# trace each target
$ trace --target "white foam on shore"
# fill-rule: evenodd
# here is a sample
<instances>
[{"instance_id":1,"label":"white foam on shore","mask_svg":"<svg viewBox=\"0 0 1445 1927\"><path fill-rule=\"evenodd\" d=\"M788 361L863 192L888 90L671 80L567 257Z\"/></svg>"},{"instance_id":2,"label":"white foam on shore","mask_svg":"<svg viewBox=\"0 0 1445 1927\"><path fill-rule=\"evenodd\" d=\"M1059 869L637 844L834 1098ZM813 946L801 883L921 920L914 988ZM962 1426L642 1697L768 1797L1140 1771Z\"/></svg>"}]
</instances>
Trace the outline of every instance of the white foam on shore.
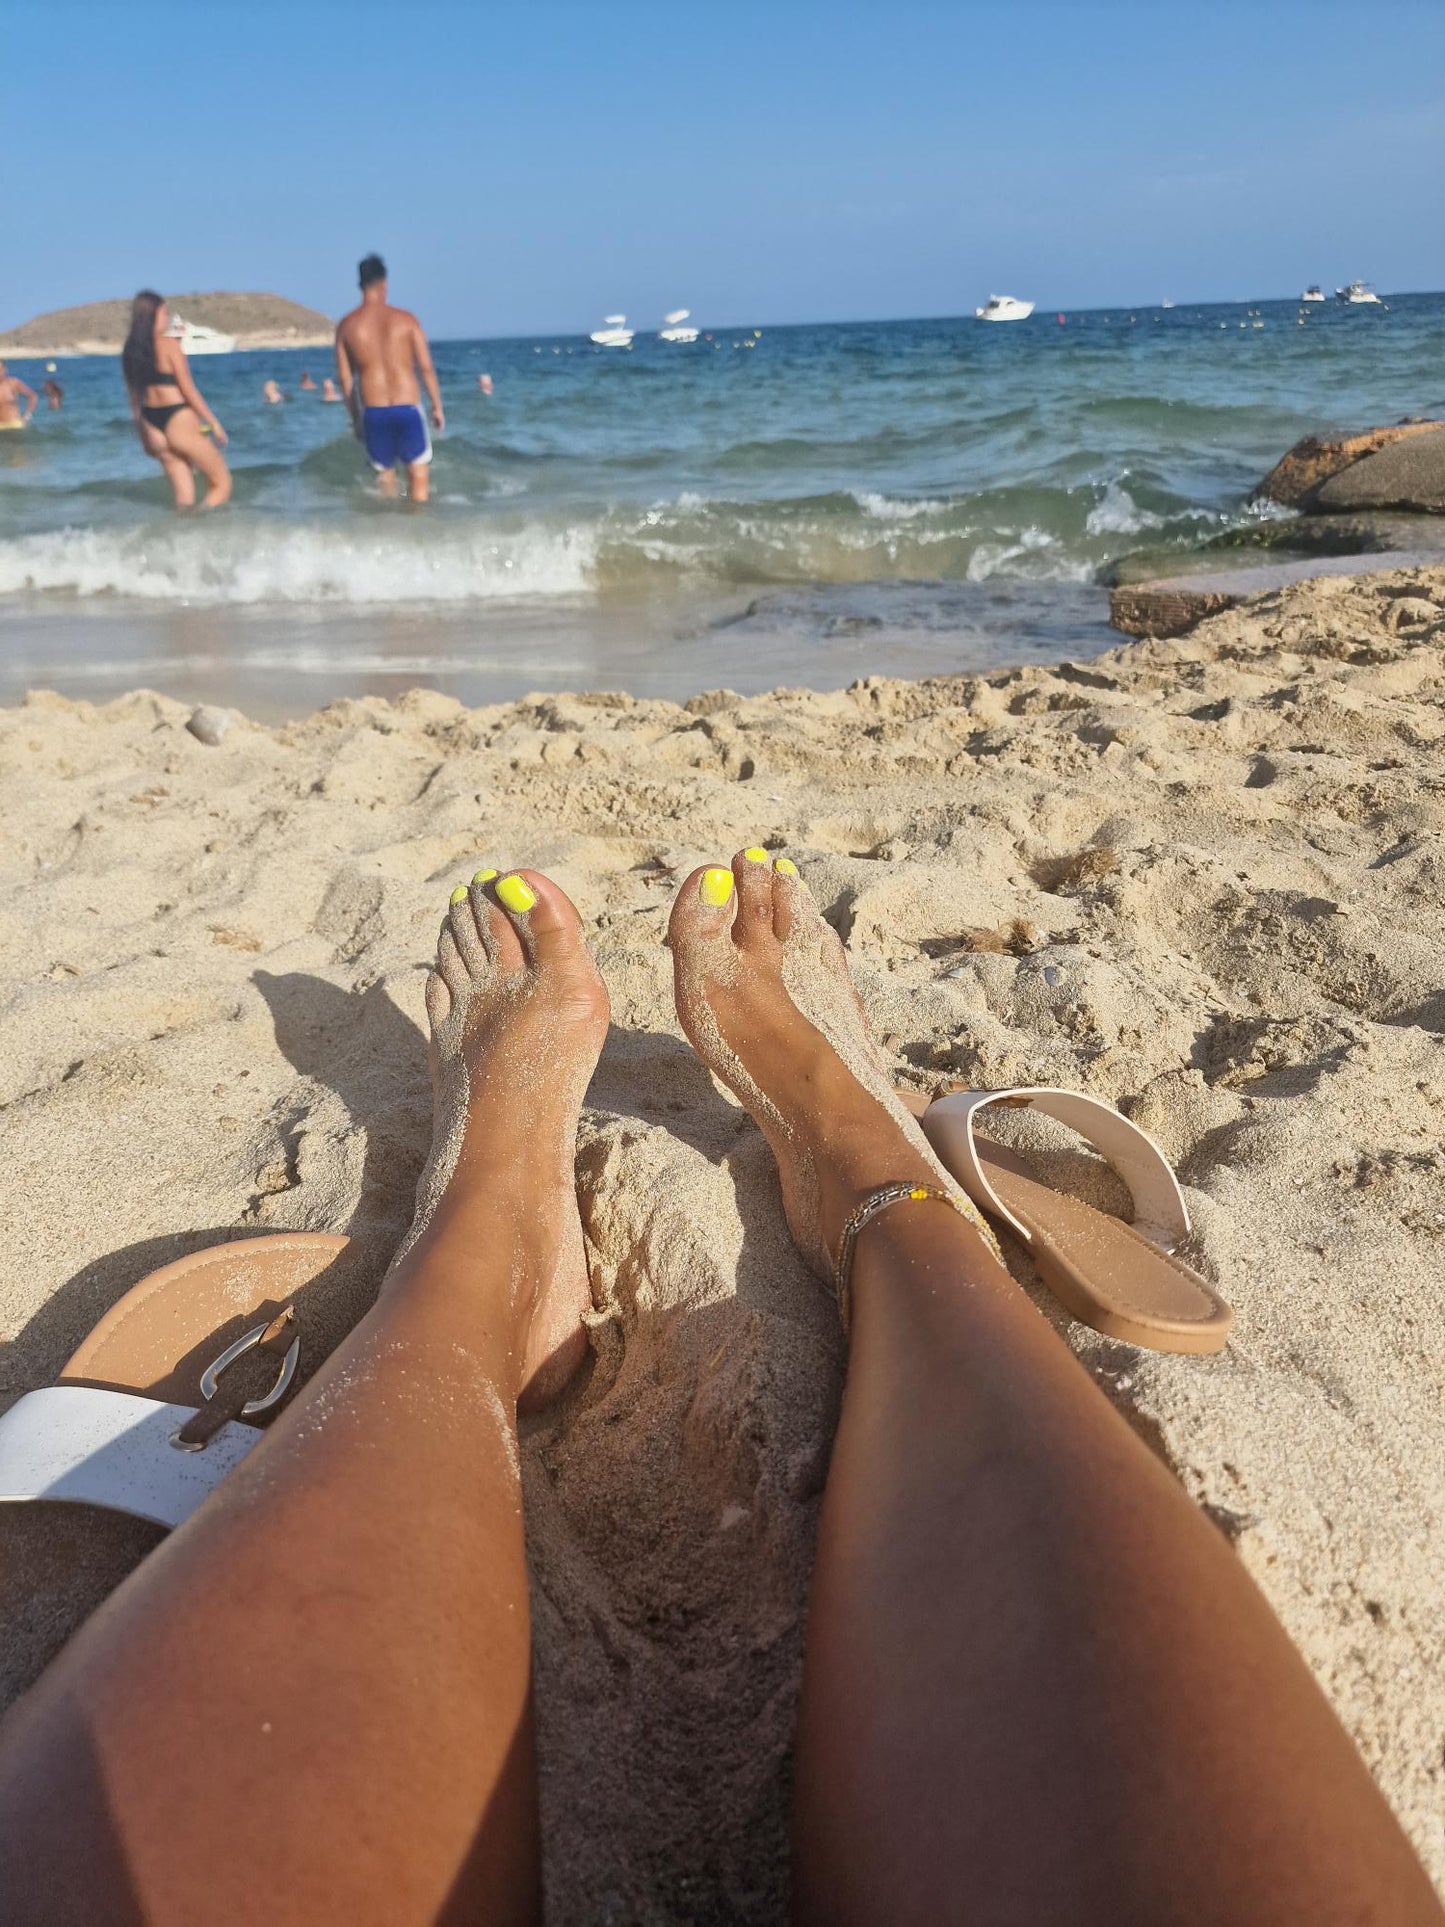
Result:
<instances>
[{"instance_id":1,"label":"white foam on shore","mask_svg":"<svg viewBox=\"0 0 1445 1927\"><path fill-rule=\"evenodd\" d=\"M33 534L0 544L0 595L34 592L200 604L404 605L582 593L591 588L596 539L587 528L505 530L448 524L431 528L374 526L258 525L237 519L221 523L195 520L161 528L65 530Z\"/></svg>"}]
</instances>

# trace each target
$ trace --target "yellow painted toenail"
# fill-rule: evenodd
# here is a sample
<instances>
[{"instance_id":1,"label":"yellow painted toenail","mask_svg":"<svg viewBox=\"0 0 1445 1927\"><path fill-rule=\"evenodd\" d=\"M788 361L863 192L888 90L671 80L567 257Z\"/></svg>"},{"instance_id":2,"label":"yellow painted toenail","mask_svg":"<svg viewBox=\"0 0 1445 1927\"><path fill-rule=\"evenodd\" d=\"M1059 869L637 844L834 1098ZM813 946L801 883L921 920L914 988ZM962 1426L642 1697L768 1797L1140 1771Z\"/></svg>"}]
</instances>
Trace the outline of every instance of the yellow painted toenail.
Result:
<instances>
[{"instance_id":1,"label":"yellow painted toenail","mask_svg":"<svg viewBox=\"0 0 1445 1927\"><path fill-rule=\"evenodd\" d=\"M529 911L537 903L537 896L524 879L515 874L508 874L496 884L496 896L509 911L519 914Z\"/></svg>"},{"instance_id":2,"label":"yellow painted toenail","mask_svg":"<svg viewBox=\"0 0 1445 1927\"><path fill-rule=\"evenodd\" d=\"M721 907L729 901L733 893L734 879L731 870L719 867L706 869L700 881L700 894L703 902L713 907Z\"/></svg>"},{"instance_id":3,"label":"yellow painted toenail","mask_svg":"<svg viewBox=\"0 0 1445 1927\"><path fill-rule=\"evenodd\" d=\"M468 893L466 886L458 884L450 894L449 902L454 906L466 901Z\"/></svg>"},{"instance_id":4,"label":"yellow painted toenail","mask_svg":"<svg viewBox=\"0 0 1445 1927\"><path fill-rule=\"evenodd\" d=\"M793 861L785 856L775 859L774 868L777 873L790 877L798 875L797 867Z\"/></svg>"},{"instance_id":5,"label":"yellow painted toenail","mask_svg":"<svg viewBox=\"0 0 1445 1927\"><path fill-rule=\"evenodd\" d=\"M495 879L499 873L495 868L487 868L477 871L472 880L473 885L482 885Z\"/></svg>"},{"instance_id":6,"label":"yellow painted toenail","mask_svg":"<svg viewBox=\"0 0 1445 1927\"><path fill-rule=\"evenodd\" d=\"M761 846L753 846L744 850L743 855L748 862L758 864L765 864L768 860L767 853Z\"/></svg>"}]
</instances>

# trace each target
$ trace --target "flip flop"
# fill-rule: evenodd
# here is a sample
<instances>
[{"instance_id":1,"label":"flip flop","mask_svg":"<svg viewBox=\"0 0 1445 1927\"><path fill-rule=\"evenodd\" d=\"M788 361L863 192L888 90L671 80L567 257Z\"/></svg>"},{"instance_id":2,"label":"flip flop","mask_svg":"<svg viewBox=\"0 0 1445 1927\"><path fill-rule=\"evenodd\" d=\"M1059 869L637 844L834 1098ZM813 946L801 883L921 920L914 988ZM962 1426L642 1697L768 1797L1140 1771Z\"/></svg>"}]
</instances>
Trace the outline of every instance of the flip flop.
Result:
<instances>
[{"instance_id":1,"label":"flip flop","mask_svg":"<svg viewBox=\"0 0 1445 1927\"><path fill-rule=\"evenodd\" d=\"M330 1348L317 1311L300 1301L307 1285L335 1266L350 1244L343 1235L289 1233L231 1242L193 1253L146 1276L112 1307L64 1367L56 1385L25 1394L0 1417L0 1501L68 1501L119 1510L170 1528L182 1523L253 1447L293 1386L305 1340L310 1371Z\"/></svg>"},{"instance_id":2,"label":"flip flop","mask_svg":"<svg viewBox=\"0 0 1445 1927\"><path fill-rule=\"evenodd\" d=\"M1048 1288L1075 1319L1124 1342L1162 1352L1217 1353L1227 1341L1234 1314L1211 1286L1172 1253L1191 1230L1187 1207L1170 1165L1155 1141L1111 1106L1085 1094L1046 1087L1021 1087L997 1092L958 1092L933 1101L920 1115L921 1126L936 1154L978 1207L1022 1241ZM1132 1224L1043 1183L1022 1157L975 1132L975 1119L990 1106L1029 1108L1052 1117L1082 1136L1122 1178L1133 1200Z\"/></svg>"}]
</instances>

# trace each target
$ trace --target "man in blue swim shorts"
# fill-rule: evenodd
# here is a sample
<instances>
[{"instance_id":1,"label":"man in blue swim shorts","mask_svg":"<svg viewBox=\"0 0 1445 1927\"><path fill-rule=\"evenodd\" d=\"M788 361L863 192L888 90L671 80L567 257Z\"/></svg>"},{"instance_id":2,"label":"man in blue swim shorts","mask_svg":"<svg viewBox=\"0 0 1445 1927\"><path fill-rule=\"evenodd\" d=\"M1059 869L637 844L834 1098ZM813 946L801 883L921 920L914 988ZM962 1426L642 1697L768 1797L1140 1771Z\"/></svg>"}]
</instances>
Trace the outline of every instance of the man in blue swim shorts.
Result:
<instances>
[{"instance_id":1,"label":"man in blue swim shorts","mask_svg":"<svg viewBox=\"0 0 1445 1927\"><path fill-rule=\"evenodd\" d=\"M421 406L421 385L426 387L432 423L440 434L445 425L440 392L425 333L415 316L388 303L386 269L381 257L373 253L360 262L361 304L341 320L336 333L336 354L339 382L357 433L378 476L381 494L396 495L398 466L407 468L409 498L420 503L428 500L432 444Z\"/></svg>"}]
</instances>

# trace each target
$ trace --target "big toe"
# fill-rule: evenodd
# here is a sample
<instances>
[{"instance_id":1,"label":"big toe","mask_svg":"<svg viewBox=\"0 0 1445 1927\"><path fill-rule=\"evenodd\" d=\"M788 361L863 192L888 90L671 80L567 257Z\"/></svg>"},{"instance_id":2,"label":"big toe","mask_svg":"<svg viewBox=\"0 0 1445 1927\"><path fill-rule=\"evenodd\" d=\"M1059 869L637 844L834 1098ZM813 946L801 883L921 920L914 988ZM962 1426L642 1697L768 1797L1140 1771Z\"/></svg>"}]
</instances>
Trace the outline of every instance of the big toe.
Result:
<instances>
[{"instance_id":1,"label":"big toe","mask_svg":"<svg viewBox=\"0 0 1445 1927\"><path fill-rule=\"evenodd\" d=\"M569 964L585 954L580 913L562 888L540 872L524 869L507 872L492 884L492 890L517 936L528 963L535 967Z\"/></svg>"},{"instance_id":2,"label":"big toe","mask_svg":"<svg viewBox=\"0 0 1445 1927\"><path fill-rule=\"evenodd\" d=\"M697 961L728 942L738 907L737 892L732 869L719 864L698 867L685 879L675 898L670 918L667 941L679 966Z\"/></svg>"}]
</instances>

